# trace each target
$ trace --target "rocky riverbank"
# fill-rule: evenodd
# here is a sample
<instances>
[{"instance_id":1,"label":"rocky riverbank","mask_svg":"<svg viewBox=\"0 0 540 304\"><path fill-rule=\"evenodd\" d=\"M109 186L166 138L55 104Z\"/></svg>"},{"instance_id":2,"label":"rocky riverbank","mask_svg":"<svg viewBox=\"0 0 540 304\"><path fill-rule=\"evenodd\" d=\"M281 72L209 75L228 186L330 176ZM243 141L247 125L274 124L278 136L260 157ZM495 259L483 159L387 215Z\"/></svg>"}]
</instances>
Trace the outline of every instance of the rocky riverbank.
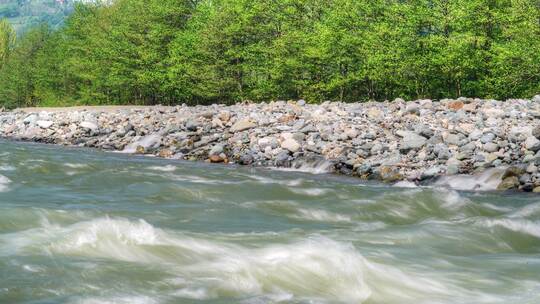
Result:
<instances>
[{"instance_id":1,"label":"rocky riverbank","mask_svg":"<svg viewBox=\"0 0 540 304\"><path fill-rule=\"evenodd\" d=\"M292 168L316 168L391 183L406 181L417 184L432 181L441 176L473 175L499 168L492 176L483 176L487 180L497 178L496 188L503 190L517 189L540 192L540 95L530 100L513 100L503 101L467 99L433 101L429 100L356 103L325 103L318 105L307 104L302 100L295 102L246 103L230 106L218 105L204 106L93 108L84 108L44 111L40 109L18 110L0 113L0 136L12 139L75 146L83 146L129 153L150 154L165 158L209 161L215 163L235 163L244 165ZM474 178L468 188L475 190Z\"/></svg>"}]
</instances>

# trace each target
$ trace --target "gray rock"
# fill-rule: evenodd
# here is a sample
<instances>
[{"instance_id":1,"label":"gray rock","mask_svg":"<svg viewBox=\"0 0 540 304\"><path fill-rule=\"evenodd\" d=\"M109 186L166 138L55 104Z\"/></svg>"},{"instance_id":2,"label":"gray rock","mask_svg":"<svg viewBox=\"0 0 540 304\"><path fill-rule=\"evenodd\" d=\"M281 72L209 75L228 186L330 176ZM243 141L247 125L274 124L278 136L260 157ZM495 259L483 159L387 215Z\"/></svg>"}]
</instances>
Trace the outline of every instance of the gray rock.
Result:
<instances>
[{"instance_id":1,"label":"gray rock","mask_svg":"<svg viewBox=\"0 0 540 304\"><path fill-rule=\"evenodd\" d=\"M185 126L188 131L193 131L191 132L197 131L199 127L199 123L198 122L193 120L188 120L190 121L187 121Z\"/></svg>"},{"instance_id":2,"label":"gray rock","mask_svg":"<svg viewBox=\"0 0 540 304\"><path fill-rule=\"evenodd\" d=\"M538 139L540 139L540 125L537 126L532 129L532 135Z\"/></svg>"},{"instance_id":3,"label":"gray rock","mask_svg":"<svg viewBox=\"0 0 540 304\"><path fill-rule=\"evenodd\" d=\"M470 159L472 155L471 154L471 153L467 151L462 151L464 152L460 152L456 155L456 159L460 161L467 160L465 159Z\"/></svg>"},{"instance_id":4,"label":"gray rock","mask_svg":"<svg viewBox=\"0 0 540 304\"><path fill-rule=\"evenodd\" d=\"M532 99L532 101L536 103L540 103L540 95L535 95Z\"/></svg>"},{"instance_id":5,"label":"gray rock","mask_svg":"<svg viewBox=\"0 0 540 304\"><path fill-rule=\"evenodd\" d=\"M490 143L497 137L492 133L485 133L480 139L480 140L483 144Z\"/></svg>"},{"instance_id":6,"label":"gray rock","mask_svg":"<svg viewBox=\"0 0 540 304\"><path fill-rule=\"evenodd\" d=\"M490 142L485 144L484 145L483 147L486 152L496 152L500 149L499 148L498 144L497 144Z\"/></svg>"},{"instance_id":7,"label":"gray rock","mask_svg":"<svg viewBox=\"0 0 540 304\"><path fill-rule=\"evenodd\" d=\"M372 170L372 165L371 165L367 163L363 163L365 164L361 164L356 170L356 173L360 176L367 176L367 175L371 174Z\"/></svg>"},{"instance_id":8,"label":"gray rock","mask_svg":"<svg viewBox=\"0 0 540 304\"><path fill-rule=\"evenodd\" d=\"M423 124L415 128L415 132L420 135L425 137L428 138L432 137L434 135L434 131L427 125Z\"/></svg>"},{"instance_id":9,"label":"gray rock","mask_svg":"<svg viewBox=\"0 0 540 304\"><path fill-rule=\"evenodd\" d=\"M532 176L529 174L524 174L520 176L519 179L520 184L527 184L531 182L531 180Z\"/></svg>"},{"instance_id":10,"label":"gray rock","mask_svg":"<svg viewBox=\"0 0 540 304\"><path fill-rule=\"evenodd\" d=\"M209 156L215 155L219 155L224 152L224 147L225 146L218 144L213 147L212 148L209 152Z\"/></svg>"},{"instance_id":11,"label":"gray rock","mask_svg":"<svg viewBox=\"0 0 540 304\"><path fill-rule=\"evenodd\" d=\"M409 114L413 114L417 115L420 114L420 106L416 103L408 103L406 107L405 112Z\"/></svg>"},{"instance_id":12,"label":"gray rock","mask_svg":"<svg viewBox=\"0 0 540 304\"><path fill-rule=\"evenodd\" d=\"M483 132L479 130L473 130L469 135L469 139L473 140L474 141L479 139L483 136Z\"/></svg>"},{"instance_id":13,"label":"gray rock","mask_svg":"<svg viewBox=\"0 0 540 304\"><path fill-rule=\"evenodd\" d=\"M439 159L445 160L450 158L451 156L450 150L449 149L446 145L441 143L434 146L433 151L433 152L437 157Z\"/></svg>"},{"instance_id":14,"label":"gray rock","mask_svg":"<svg viewBox=\"0 0 540 304\"><path fill-rule=\"evenodd\" d=\"M239 160L239 164L244 165L250 165L254 163L255 159L252 153L246 153L242 155Z\"/></svg>"},{"instance_id":15,"label":"gray rock","mask_svg":"<svg viewBox=\"0 0 540 304\"><path fill-rule=\"evenodd\" d=\"M441 174L444 170L441 166L436 166L429 168L422 172L421 176L421 180L425 180L433 178Z\"/></svg>"},{"instance_id":16,"label":"gray rock","mask_svg":"<svg viewBox=\"0 0 540 304\"><path fill-rule=\"evenodd\" d=\"M275 164L276 167L290 167L291 163L289 154L287 151L283 151L276 155L274 164Z\"/></svg>"},{"instance_id":17,"label":"gray rock","mask_svg":"<svg viewBox=\"0 0 540 304\"><path fill-rule=\"evenodd\" d=\"M472 142L469 143L461 147L460 150L463 152L473 152L476 148L476 144Z\"/></svg>"},{"instance_id":18,"label":"gray rock","mask_svg":"<svg viewBox=\"0 0 540 304\"><path fill-rule=\"evenodd\" d=\"M455 158L452 158L448 160L446 164L447 168L446 173L448 175L454 175L459 173L460 168L462 164L462 162Z\"/></svg>"},{"instance_id":19,"label":"gray rock","mask_svg":"<svg viewBox=\"0 0 540 304\"><path fill-rule=\"evenodd\" d=\"M258 142L259 147L263 150L269 147L273 149L277 148L279 145L279 144L278 140L274 137L266 137L259 139Z\"/></svg>"},{"instance_id":20,"label":"gray rock","mask_svg":"<svg viewBox=\"0 0 540 304\"><path fill-rule=\"evenodd\" d=\"M426 143L427 139L424 137L412 132L402 132L400 133L403 138L401 142L399 147L400 151L405 152L407 152L411 150L416 150L422 148Z\"/></svg>"},{"instance_id":21,"label":"gray rock","mask_svg":"<svg viewBox=\"0 0 540 304\"><path fill-rule=\"evenodd\" d=\"M531 136L527 138L525 142L525 147L526 149L531 151L536 152L540 150L540 140L533 136Z\"/></svg>"},{"instance_id":22,"label":"gray rock","mask_svg":"<svg viewBox=\"0 0 540 304\"><path fill-rule=\"evenodd\" d=\"M447 144L454 145L459 145L460 143L460 139L459 135L455 134L448 134L444 139Z\"/></svg>"},{"instance_id":23,"label":"gray rock","mask_svg":"<svg viewBox=\"0 0 540 304\"><path fill-rule=\"evenodd\" d=\"M384 146L380 143L376 142L378 143L376 143L372 146L371 151L370 149L371 154L377 154L383 150L384 148Z\"/></svg>"}]
</instances>

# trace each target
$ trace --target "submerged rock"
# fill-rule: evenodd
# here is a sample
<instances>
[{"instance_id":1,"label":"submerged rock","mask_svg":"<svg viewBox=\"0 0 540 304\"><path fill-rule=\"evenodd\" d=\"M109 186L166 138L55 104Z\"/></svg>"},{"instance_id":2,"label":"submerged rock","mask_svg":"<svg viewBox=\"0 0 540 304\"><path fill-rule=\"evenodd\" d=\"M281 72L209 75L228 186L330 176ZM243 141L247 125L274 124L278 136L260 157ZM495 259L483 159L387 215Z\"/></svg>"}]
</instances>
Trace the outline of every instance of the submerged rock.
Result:
<instances>
[{"instance_id":1,"label":"submerged rock","mask_svg":"<svg viewBox=\"0 0 540 304\"><path fill-rule=\"evenodd\" d=\"M501 190L502 191L516 189L518 188L520 184L519 180L517 176L509 176L511 177L507 177L497 186L497 190Z\"/></svg>"},{"instance_id":2,"label":"submerged rock","mask_svg":"<svg viewBox=\"0 0 540 304\"><path fill-rule=\"evenodd\" d=\"M403 175L399 173L399 169L398 171L397 168L390 166L382 166L380 167L379 167L376 173L377 174L379 175L380 179L384 182L389 183L393 183L398 181L403 180Z\"/></svg>"}]
</instances>

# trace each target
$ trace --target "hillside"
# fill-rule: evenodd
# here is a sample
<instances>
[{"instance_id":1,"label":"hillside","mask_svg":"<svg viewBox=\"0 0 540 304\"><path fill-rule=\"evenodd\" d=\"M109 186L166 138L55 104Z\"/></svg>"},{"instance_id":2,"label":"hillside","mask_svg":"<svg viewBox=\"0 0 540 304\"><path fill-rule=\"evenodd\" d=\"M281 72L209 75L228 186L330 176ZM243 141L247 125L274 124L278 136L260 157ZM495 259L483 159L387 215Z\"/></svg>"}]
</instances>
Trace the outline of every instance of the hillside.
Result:
<instances>
[{"instance_id":1,"label":"hillside","mask_svg":"<svg viewBox=\"0 0 540 304\"><path fill-rule=\"evenodd\" d=\"M34 25L42 23L46 23L54 27L56 27L61 24L66 16L72 11L73 5L73 0L0 0L0 19L7 18L13 25L19 33Z\"/></svg>"}]
</instances>

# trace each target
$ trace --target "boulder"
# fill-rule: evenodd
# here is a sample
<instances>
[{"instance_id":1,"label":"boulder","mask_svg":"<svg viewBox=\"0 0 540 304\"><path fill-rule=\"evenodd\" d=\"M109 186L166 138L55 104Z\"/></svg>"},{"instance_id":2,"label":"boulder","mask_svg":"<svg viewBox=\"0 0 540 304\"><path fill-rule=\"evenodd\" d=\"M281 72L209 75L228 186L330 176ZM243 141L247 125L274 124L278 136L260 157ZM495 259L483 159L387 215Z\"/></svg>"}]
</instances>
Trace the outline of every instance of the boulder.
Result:
<instances>
[{"instance_id":1,"label":"boulder","mask_svg":"<svg viewBox=\"0 0 540 304\"><path fill-rule=\"evenodd\" d=\"M399 149L403 152L407 152L411 150L416 150L422 148L426 143L427 139L424 137L417 134L413 132L403 131L398 131L398 135L402 136L403 138L401 142L400 143Z\"/></svg>"},{"instance_id":2,"label":"boulder","mask_svg":"<svg viewBox=\"0 0 540 304\"><path fill-rule=\"evenodd\" d=\"M288 138L281 142L281 148L285 149L293 153L297 152L300 150L301 146L295 139L291 138Z\"/></svg>"},{"instance_id":3,"label":"boulder","mask_svg":"<svg viewBox=\"0 0 540 304\"><path fill-rule=\"evenodd\" d=\"M525 147L526 149L531 151L536 152L540 150L540 140L533 136L529 136L525 141Z\"/></svg>"},{"instance_id":4,"label":"boulder","mask_svg":"<svg viewBox=\"0 0 540 304\"><path fill-rule=\"evenodd\" d=\"M209 151L209 155L211 156L216 155L221 155L219 154L223 153L224 149L223 145L217 144Z\"/></svg>"},{"instance_id":5,"label":"boulder","mask_svg":"<svg viewBox=\"0 0 540 304\"><path fill-rule=\"evenodd\" d=\"M388 183L393 183L398 181L403 180L403 177L395 167L391 166L381 166L377 169L377 173L379 176L381 181Z\"/></svg>"},{"instance_id":6,"label":"boulder","mask_svg":"<svg viewBox=\"0 0 540 304\"><path fill-rule=\"evenodd\" d=\"M509 176L511 177L507 177L502 180L497 187L497 190L504 191L508 190L517 189L518 188L520 184L519 180L517 176Z\"/></svg>"}]
</instances>

